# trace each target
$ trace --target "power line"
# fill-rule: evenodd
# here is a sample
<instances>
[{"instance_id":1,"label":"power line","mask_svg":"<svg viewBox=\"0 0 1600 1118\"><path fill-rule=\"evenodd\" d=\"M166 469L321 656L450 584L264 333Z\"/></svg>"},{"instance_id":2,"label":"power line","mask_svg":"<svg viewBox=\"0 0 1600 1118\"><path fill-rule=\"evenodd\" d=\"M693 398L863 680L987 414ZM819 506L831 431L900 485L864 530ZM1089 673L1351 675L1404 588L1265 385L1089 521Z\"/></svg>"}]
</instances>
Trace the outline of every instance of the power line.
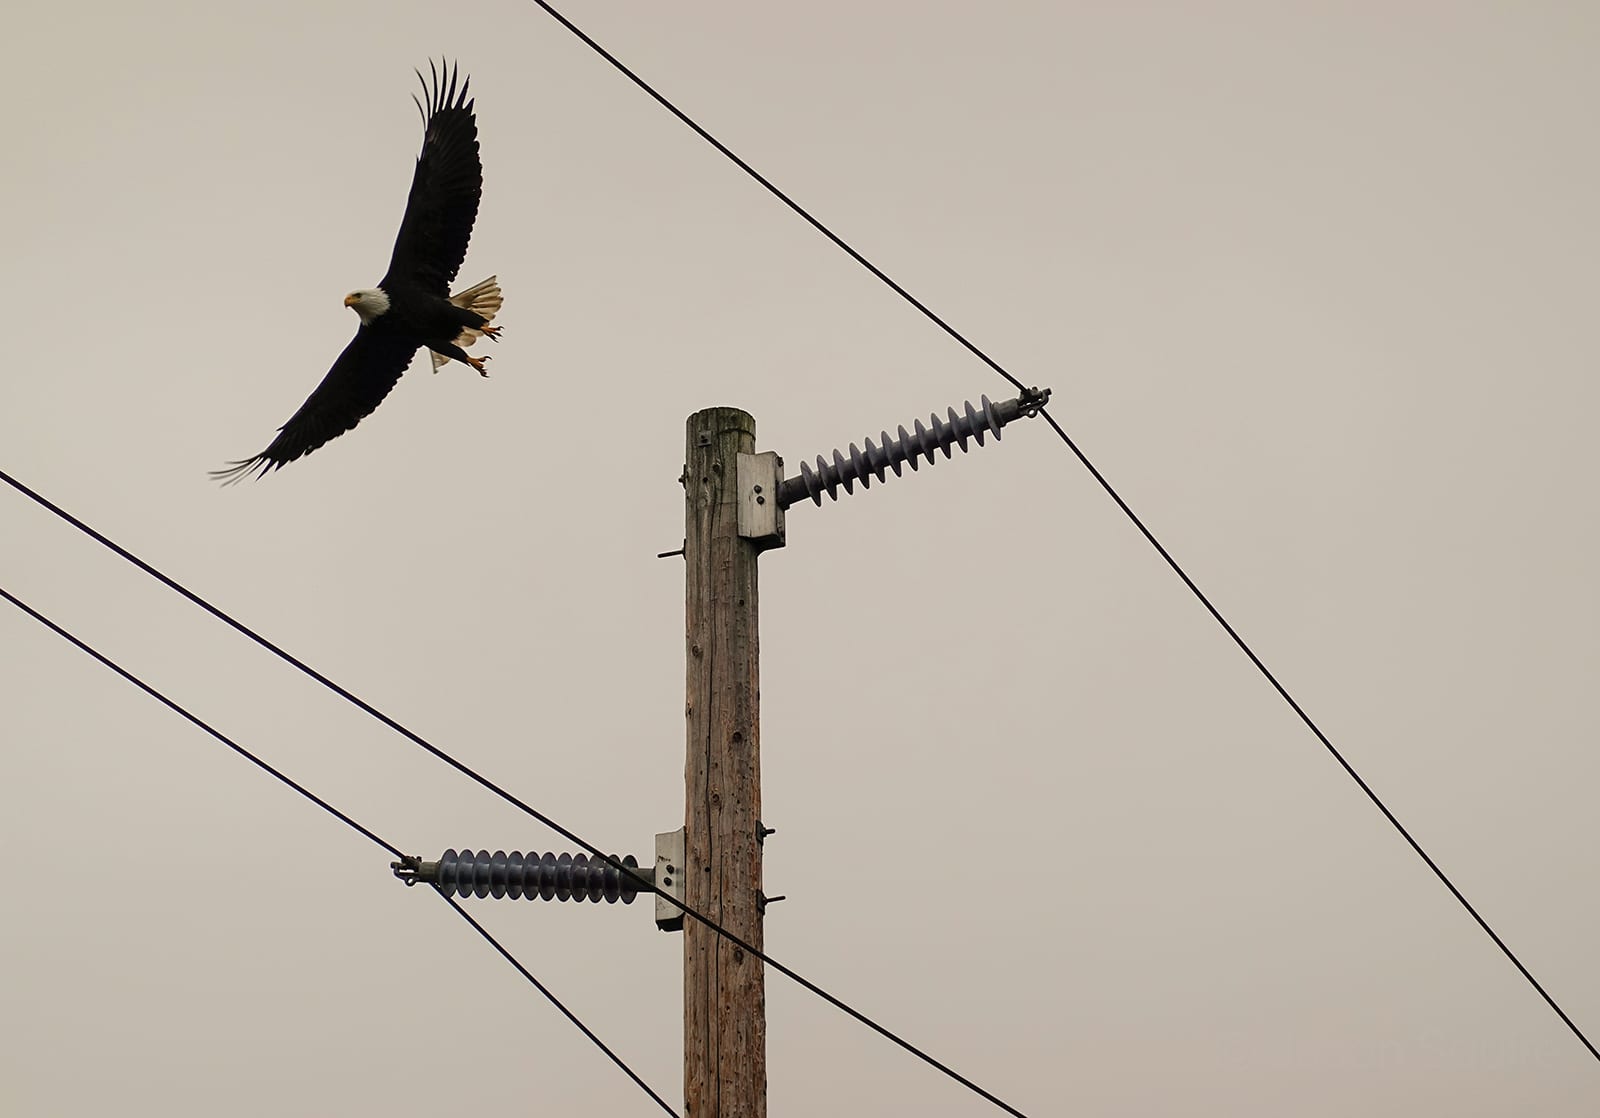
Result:
<instances>
[{"instance_id":1,"label":"power line","mask_svg":"<svg viewBox=\"0 0 1600 1118\"><path fill-rule=\"evenodd\" d=\"M612 865L647 891L655 889L649 880L482 775L198 595L1 469L0 479L130 563L409 740L603 862ZM701 913L673 897L666 898L683 913L749 954L976 1094L1018 1118L1028 1118L1022 1112L936 1058Z\"/></svg>"},{"instance_id":2,"label":"power line","mask_svg":"<svg viewBox=\"0 0 1600 1118\"><path fill-rule=\"evenodd\" d=\"M700 125L545 0L533 1L684 124L740 168L815 229L914 307L970 352L1020 391L1026 391L1025 385L951 326L931 309L844 240L776 185Z\"/></svg>"},{"instance_id":3,"label":"power line","mask_svg":"<svg viewBox=\"0 0 1600 1118\"><path fill-rule=\"evenodd\" d=\"M0 586L0 596L82 651L156 700L383 849L403 860L406 856L398 848L201 719L5 589ZM678 1115L632 1069L541 982L485 929L443 891L440 895L585 1036L669 1114Z\"/></svg>"},{"instance_id":4,"label":"power line","mask_svg":"<svg viewBox=\"0 0 1600 1118\"><path fill-rule=\"evenodd\" d=\"M1307 713L1303 708L1106 479L1052 416L1040 411L1046 420L1085 467L1251 662L1331 755L1487 935L1596 1059L1600 1059L1600 1052L1483 917Z\"/></svg>"},{"instance_id":5,"label":"power line","mask_svg":"<svg viewBox=\"0 0 1600 1118\"><path fill-rule=\"evenodd\" d=\"M1042 408L1041 413L1066 445L1278 693L1494 943L1596 1059L1600 1061L1600 1052L1369 786L1211 602L1052 416ZM998 375L1020 390L1025 390L1023 382L885 273L593 39L545 0L534 2L674 116L701 137Z\"/></svg>"},{"instance_id":6,"label":"power line","mask_svg":"<svg viewBox=\"0 0 1600 1118\"><path fill-rule=\"evenodd\" d=\"M437 890L440 896L509 963L529 982L534 986L587 1037L663 1109L668 1114L679 1118L676 1111L606 1045L527 969L489 932L453 898L442 890Z\"/></svg>"},{"instance_id":7,"label":"power line","mask_svg":"<svg viewBox=\"0 0 1600 1118\"><path fill-rule=\"evenodd\" d=\"M400 858L407 856L395 846L195 715L5 589L0 586L0 596L92 658L199 728L257 767L335 817L378 846Z\"/></svg>"}]
</instances>

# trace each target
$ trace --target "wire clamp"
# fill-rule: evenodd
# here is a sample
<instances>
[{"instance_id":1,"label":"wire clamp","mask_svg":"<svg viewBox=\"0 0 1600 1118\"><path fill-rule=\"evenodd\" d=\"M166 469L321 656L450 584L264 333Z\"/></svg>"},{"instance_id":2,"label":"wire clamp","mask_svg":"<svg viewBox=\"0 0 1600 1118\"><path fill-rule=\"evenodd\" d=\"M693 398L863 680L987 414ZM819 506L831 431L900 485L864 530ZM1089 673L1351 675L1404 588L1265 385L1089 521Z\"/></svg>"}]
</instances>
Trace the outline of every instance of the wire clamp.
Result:
<instances>
[{"instance_id":1,"label":"wire clamp","mask_svg":"<svg viewBox=\"0 0 1600 1118\"><path fill-rule=\"evenodd\" d=\"M1020 392L1017 401L1020 407L1020 415L1025 418L1035 418L1049 401L1052 393L1048 388L1029 387Z\"/></svg>"},{"instance_id":2,"label":"wire clamp","mask_svg":"<svg viewBox=\"0 0 1600 1118\"><path fill-rule=\"evenodd\" d=\"M421 878L423 862L421 858L417 856L404 855L400 860L391 863L391 868L396 878L402 881L409 887L414 886Z\"/></svg>"}]
</instances>

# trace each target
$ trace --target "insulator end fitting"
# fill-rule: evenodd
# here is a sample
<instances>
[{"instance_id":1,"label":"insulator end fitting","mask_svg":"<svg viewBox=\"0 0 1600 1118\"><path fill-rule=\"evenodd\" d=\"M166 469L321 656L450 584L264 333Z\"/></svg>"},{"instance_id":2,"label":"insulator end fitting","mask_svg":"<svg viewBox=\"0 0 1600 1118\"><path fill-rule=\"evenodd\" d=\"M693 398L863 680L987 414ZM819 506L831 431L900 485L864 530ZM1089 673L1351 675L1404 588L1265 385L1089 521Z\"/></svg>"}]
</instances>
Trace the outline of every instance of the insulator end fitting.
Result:
<instances>
[{"instance_id":1,"label":"insulator end fitting","mask_svg":"<svg viewBox=\"0 0 1600 1118\"><path fill-rule=\"evenodd\" d=\"M571 900L631 904L640 891L649 891L650 869L641 869L635 856L609 856L608 860L570 854L472 851L447 849L437 862L420 862L413 866L397 867L395 873L410 884L417 879L431 884L448 896Z\"/></svg>"},{"instance_id":2,"label":"insulator end fitting","mask_svg":"<svg viewBox=\"0 0 1600 1118\"><path fill-rule=\"evenodd\" d=\"M986 433L992 433L998 442L1003 427L1019 418L1034 418L1050 397L1050 389L1029 388L1013 399L995 405L985 396L980 398L980 406L976 410L970 401L965 402L962 414L948 407L944 420L931 413L928 427L915 420L912 433L900 425L894 437L882 430L876 445L870 437L863 440L864 449L850 443L848 457L835 448L830 461L819 454L813 467L802 459L798 476L784 480L778 492L778 505L785 509L807 497L820 507L824 492L835 501L842 486L846 494L854 493L854 484L859 481L863 489L870 488L873 479L883 482L889 469L900 477L903 462L916 471L922 459L934 464L937 452L952 458L952 444L966 452L969 438L982 447Z\"/></svg>"}]
</instances>

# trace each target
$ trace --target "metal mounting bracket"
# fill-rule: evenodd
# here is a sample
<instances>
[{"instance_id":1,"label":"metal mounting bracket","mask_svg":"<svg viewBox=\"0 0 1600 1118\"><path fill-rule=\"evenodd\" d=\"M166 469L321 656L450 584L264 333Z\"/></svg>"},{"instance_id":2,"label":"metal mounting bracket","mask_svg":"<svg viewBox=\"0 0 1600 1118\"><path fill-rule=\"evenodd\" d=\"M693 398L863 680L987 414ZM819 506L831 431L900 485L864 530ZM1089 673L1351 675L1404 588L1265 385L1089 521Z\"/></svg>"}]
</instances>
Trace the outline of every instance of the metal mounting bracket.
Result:
<instances>
[{"instance_id":1,"label":"metal mounting bracket","mask_svg":"<svg viewBox=\"0 0 1600 1118\"><path fill-rule=\"evenodd\" d=\"M655 922L661 931L682 931L684 919L683 908L667 898L672 898L681 903L684 898L683 882L686 848L684 827L675 831L656 834L656 853L654 881L656 890L655 905Z\"/></svg>"},{"instance_id":2,"label":"metal mounting bracket","mask_svg":"<svg viewBox=\"0 0 1600 1118\"><path fill-rule=\"evenodd\" d=\"M761 551L785 546L785 512L779 501L779 491L783 481L783 461L777 453L771 451L754 454L737 454L736 477L739 498L738 521L738 535L749 540Z\"/></svg>"}]
</instances>

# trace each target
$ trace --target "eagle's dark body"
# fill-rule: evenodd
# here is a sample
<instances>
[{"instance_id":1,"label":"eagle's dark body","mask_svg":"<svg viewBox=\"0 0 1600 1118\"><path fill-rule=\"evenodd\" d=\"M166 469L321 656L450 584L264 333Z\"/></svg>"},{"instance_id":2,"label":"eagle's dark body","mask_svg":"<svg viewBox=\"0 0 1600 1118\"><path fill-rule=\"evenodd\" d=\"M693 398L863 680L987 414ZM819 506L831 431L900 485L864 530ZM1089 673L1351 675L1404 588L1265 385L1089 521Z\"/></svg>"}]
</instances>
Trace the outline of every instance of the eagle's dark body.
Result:
<instances>
[{"instance_id":1,"label":"eagle's dark body","mask_svg":"<svg viewBox=\"0 0 1600 1118\"><path fill-rule=\"evenodd\" d=\"M306 455L352 428L377 407L396 384L420 347L483 371L484 360L470 357L461 346L484 334L493 338L499 331L488 324L500 306L500 291L493 278L451 299L449 288L464 258L479 208L482 179L476 123L467 85L448 64L441 73L430 65L433 81L424 83L428 104L418 101L426 132L389 268L377 288L352 292L344 301L361 316L362 325L319 385L262 453L213 474L227 482L264 474Z\"/></svg>"},{"instance_id":2,"label":"eagle's dark body","mask_svg":"<svg viewBox=\"0 0 1600 1118\"><path fill-rule=\"evenodd\" d=\"M480 329L487 320L470 310L456 305L449 300L448 295L424 292L386 277L378 286L390 296L390 308L361 330L400 341L410 340L414 350L423 346L459 361L467 363L467 355L454 342L464 329Z\"/></svg>"}]
</instances>

